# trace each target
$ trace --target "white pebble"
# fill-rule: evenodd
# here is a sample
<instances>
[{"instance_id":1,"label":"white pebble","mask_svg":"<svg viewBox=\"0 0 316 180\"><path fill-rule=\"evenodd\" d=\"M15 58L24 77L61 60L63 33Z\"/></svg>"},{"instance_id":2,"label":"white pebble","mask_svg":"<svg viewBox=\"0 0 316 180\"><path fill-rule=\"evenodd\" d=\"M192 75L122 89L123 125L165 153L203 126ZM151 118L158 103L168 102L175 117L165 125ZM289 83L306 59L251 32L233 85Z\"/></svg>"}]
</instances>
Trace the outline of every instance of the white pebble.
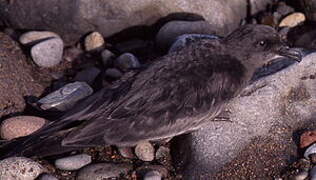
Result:
<instances>
[{"instance_id":1,"label":"white pebble","mask_svg":"<svg viewBox=\"0 0 316 180\"><path fill-rule=\"evenodd\" d=\"M135 153L138 158L144 161L150 161L154 160L154 150L155 152L154 148L151 143L147 141L143 141L143 142L138 143L136 147L135 148Z\"/></svg>"},{"instance_id":2,"label":"white pebble","mask_svg":"<svg viewBox=\"0 0 316 180\"><path fill-rule=\"evenodd\" d=\"M80 155L76 155L63 158L59 159L58 158L55 162L55 165L58 169L71 171L80 169L88 164L90 164L92 160L91 161L91 156L86 154L78 154Z\"/></svg>"},{"instance_id":3,"label":"white pebble","mask_svg":"<svg viewBox=\"0 0 316 180\"><path fill-rule=\"evenodd\" d=\"M61 37L57 34L53 32L47 31L29 31L31 32L27 32L21 35L19 39L20 43L22 43L24 45L41 40L51 38L59 38Z\"/></svg>"}]
</instances>

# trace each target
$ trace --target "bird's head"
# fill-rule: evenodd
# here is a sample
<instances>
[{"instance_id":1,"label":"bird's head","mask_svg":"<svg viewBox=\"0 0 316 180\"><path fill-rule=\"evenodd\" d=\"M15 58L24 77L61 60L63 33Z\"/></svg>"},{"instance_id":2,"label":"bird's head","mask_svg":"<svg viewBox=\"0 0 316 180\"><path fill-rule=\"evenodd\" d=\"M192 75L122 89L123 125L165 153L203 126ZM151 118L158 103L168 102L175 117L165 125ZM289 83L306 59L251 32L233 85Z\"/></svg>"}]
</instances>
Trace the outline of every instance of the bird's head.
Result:
<instances>
[{"instance_id":1,"label":"bird's head","mask_svg":"<svg viewBox=\"0 0 316 180\"><path fill-rule=\"evenodd\" d=\"M231 52L234 56L239 58L242 63L249 68L255 69L260 67L267 63L277 56L283 56L291 58L293 60L300 62L302 58L301 52L291 48L283 41L281 37L276 30L269 26L263 25L245 25L237 29L225 38L224 39L225 44L228 46Z\"/></svg>"}]
</instances>

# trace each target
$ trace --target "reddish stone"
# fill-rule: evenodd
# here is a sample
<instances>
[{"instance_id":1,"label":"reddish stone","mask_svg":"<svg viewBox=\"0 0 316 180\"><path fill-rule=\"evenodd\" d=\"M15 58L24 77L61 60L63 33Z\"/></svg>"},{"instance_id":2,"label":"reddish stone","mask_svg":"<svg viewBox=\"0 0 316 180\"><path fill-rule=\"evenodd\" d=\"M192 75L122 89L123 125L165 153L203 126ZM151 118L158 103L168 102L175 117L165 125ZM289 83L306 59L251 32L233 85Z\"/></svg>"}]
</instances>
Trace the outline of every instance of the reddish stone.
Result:
<instances>
[{"instance_id":1,"label":"reddish stone","mask_svg":"<svg viewBox=\"0 0 316 180\"><path fill-rule=\"evenodd\" d=\"M316 142L316 131L307 131L303 133L300 138L300 148L304 148L307 147L312 144Z\"/></svg>"}]
</instances>

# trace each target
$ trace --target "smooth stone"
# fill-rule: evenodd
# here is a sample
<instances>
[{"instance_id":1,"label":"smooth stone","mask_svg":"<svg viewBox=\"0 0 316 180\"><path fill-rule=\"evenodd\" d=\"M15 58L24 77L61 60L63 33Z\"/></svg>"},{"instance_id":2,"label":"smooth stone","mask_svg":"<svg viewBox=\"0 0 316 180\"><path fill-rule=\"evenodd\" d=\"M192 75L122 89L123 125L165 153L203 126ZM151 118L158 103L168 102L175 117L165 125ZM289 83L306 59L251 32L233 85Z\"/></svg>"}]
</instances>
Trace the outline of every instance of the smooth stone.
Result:
<instances>
[{"instance_id":1,"label":"smooth stone","mask_svg":"<svg viewBox=\"0 0 316 180\"><path fill-rule=\"evenodd\" d=\"M303 13L295 12L297 13L293 13L287 16L283 19L282 20L279 25L279 27L294 27L302 23L306 20L305 15Z\"/></svg>"},{"instance_id":2,"label":"smooth stone","mask_svg":"<svg viewBox=\"0 0 316 180\"><path fill-rule=\"evenodd\" d=\"M57 180L59 179L54 176L50 174L44 173L45 174L41 174L37 179L38 180Z\"/></svg>"},{"instance_id":3,"label":"smooth stone","mask_svg":"<svg viewBox=\"0 0 316 180\"><path fill-rule=\"evenodd\" d=\"M154 156L155 150L151 143L147 141L143 141L143 142L138 143L135 148L135 153L138 158L143 161L150 161L154 160Z\"/></svg>"},{"instance_id":4,"label":"smooth stone","mask_svg":"<svg viewBox=\"0 0 316 180\"><path fill-rule=\"evenodd\" d=\"M47 121L47 120L44 119L39 117L31 116L15 116L17 117L12 117L3 121L1 124L0 130L1 138L3 139L10 140L19 137L26 136L31 134L39 129L44 126Z\"/></svg>"},{"instance_id":5,"label":"smooth stone","mask_svg":"<svg viewBox=\"0 0 316 180\"><path fill-rule=\"evenodd\" d=\"M161 146L157 149L156 154L156 159L168 159L170 156L170 149L166 147L162 146Z\"/></svg>"},{"instance_id":6,"label":"smooth stone","mask_svg":"<svg viewBox=\"0 0 316 180\"><path fill-rule=\"evenodd\" d=\"M113 60L114 60L115 56L115 54L110 51L111 50L106 49L104 50L103 50L101 54L102 62L104 66L108 66L111 65Z\"/></svg>"},{"instance_id":7,"label":"smooth stone","mask_svg":"<svg viewBox=\"0 0 316 180\"><path fill-rule=\"evenodd\" d=\"M156 41L158 46L163 49L168 49L171 45L177 38L178 37L185 34L214 34L214 30L210 24L206 21L171 21L167 23L159 30L159 31L156 36Z\"/></svg>"},{"instance_id":8,"label":"smooth stone","mask_svg":"<svg viewBox=\"0 0 316 180\"><path fill-rule=\"evenodd\" d=\"M310 156L311 154L315 154L316 152L316 143L314 144L313 144L309 147L308 147L304 153L304 157L307 159L310 159L309 155Z\"/></svg>"},{"instance_id":9,"label":"smooth stone","mask_svg":"<svg viewBox=\"0 0 316 180\"><path fill-rule=\"evenodd\" d=\"M112 78L117 79L121 78L123 75L123 73L119 70L115 68L108 68L107 70L106 68L105 75Z\"/></svg>"},{"instance_id":10,"label":"smooth stone","mask_svg":"<svg viewBox=\"0 0 316 180\"><path fill-rule=\"evenodd\" d=\"M46 110L51 109L55 110L64 111L71 108L75 103L84 98L92 94L93 90L87 83L83 82L73 82L75 83L70 83L59 89L49 94L41 99L37 102L40 106L41 109Z\"/></svg>"},{"instance_id":11,"label":"smooth stone","mask_svg":"<svg viewBox=\"0 0 316 180\"><path fill-rule=\"evenodd\" d=\"M63 53L63 47L64 47L62 39L58 38L52 38L54 39L49 39L39 43L35 45L31 48L31 55L33 60L38 66L47 68L55 66L61 62Z\"/></svg>"},{"instance_id":12,"label":"smooth stone","mask_svg":"<svg viewBox=\"0 0 316 180\"><path fill-rule=\"evenodd\" d=\"M25 33L20 36L19 41L21 44L25 45L36 42L42 40L52 38L59 38L61 37L57 34L53 32L47 31L30 31Z\"/></svg>"},{"instance_id":13,"label":"smooth stone","mask_svg":"<svg viewBox=\"0 0 316 180\"><path fill-rule=\"evenodd\" d=\"M161 176L160 172L156 171L151 171L147 172L144 176L144 180L161 180L162 178L162 174Z\"/></svg>"},{"instance_id":14,"label":"smooth stone","mask_svg":"<svg viewBox=\"0 0 316 180\"><path fill-rule=\"evenodd\" d=\"M309 174L310 180L316 180L316 166L315 166L310 170Z\"/></svg>"},{"instance_id":15,"label":"smooth stone","mask_svg":"<svg viewBox=\"0 0 316 180\"><path fill-rule=\"evenodd\" d=\"M74 79L74 81L86 82L87 83L90 85L92 85L97 76L101 73L101 70L95 67L90 67L88 68L87 68L77 73Z\"/></svg>"},{"instance_id":16,"label":"smooth stone","mask_svg":"<svg viewBox=\"0 0 316 180\"><path fill-rule=\"evenodd\" d=\"M308 178L309 173L307 171L303 171L299 173L293 177L293 180L304 180Z\"/></svg>"},{"instance_id":17,"label":"smooth stone","mask_svg":"<svg viewBox=\"0 0 316 180\"><path fill-rule=\"evenodd\" d=\"M88 35L87 36L84 41L86 51L90 51L97 50L103 47L105 43L103 36L98 32L93 32Z\"/></svg>"},{"instance_id":18,"label":"smooth stone","mask_svg":"<svg viewBox=\"0 0 316 180\"><path fill-rule=\"evenodd\" d=\"M36 162L31 159L23 157L11 157L0 161L0 179L3 180L33 180L38 177L41 173L43 173L45 170L40 164Z\"/></svg>"},{"instance_id":19,"label":"smooth stone","mask_svg":"<svg viewBox=\"0 0 316 180\"><path fill-rule=\"evenodd\" d=\"M219 39L219 37L214 35L200 34L186 34L179 36L171 46L168 52L169 53L170 53L181 50L182 49L187 46L188 46L193 43L203 39L211 39L209 40Z\"/></svg>"},{"instance_id":20,"label":"smooth stone","mask_svg":"<svg viewBox=\"0 0 316 180\"><path fill-rule=\"evenodd\" d=\"M316 131L307 131L303 133L300 137L300 148L304 148L307 147L312 144L316 142Z\"/></svg>"},{"instance_id":21,"label":"smooth stone","mask_svg":"<svg viewBox=\"0 0 316 180\"><path fill-rule=\"evenodd\" d=\"M72 171L77 170L91 163L92 161L92 159L90 155L84 154L79 154L77 155L66 157L59 159L56 160L55 163L56 168L63 170L65 170Z\"/></svg>"},{"instance_id":22,"label":"smooth stone","mask_svg":"<svg viewBox=\"0 0 316 180\"><path fill-rule=\"evenodd\" d=\"M121 156L125 157L123 158L127 158L131 159L135 158L135 156L131 147L118 147L118 150Z\"/></svg>"},{"instance_id":23,"label":"smooth stone","mask_svg":"<svg viewBox=\"0 0 316 180\"><path fill-rule=\"evenodd\" d=\"M141 67L140 66L140 64L138 58L133 55L134 54L129 53L125 53L121 55L114 61L115 66L119 69L123 71L128 71L129 69L133 69Z\"/></svg>"},{"instance_id":24,"label":"smooth stone","mask_svg":"<svg viewBox=\"0 0 316 180\"><path fill-rule=\"evenodd\" d=\"M122 175L126 175L128 172L132 170L133 166L130 164L123 164L105 163L100 163L96 164L92 164L80 169L77 175L76 180L103 180L107 178L118 178Z\"/></svg>"}]
</instances>

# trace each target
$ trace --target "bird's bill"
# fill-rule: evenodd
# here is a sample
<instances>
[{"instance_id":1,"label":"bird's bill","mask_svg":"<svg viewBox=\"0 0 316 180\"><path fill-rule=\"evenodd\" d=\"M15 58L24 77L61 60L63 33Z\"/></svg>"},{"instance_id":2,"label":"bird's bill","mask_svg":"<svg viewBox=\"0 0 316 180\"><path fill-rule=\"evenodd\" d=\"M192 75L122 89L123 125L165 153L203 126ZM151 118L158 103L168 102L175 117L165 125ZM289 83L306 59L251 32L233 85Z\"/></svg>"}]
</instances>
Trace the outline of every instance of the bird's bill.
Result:
<instances>
[{"instance_id":1,"label":"bird's bill","mask_svg":"<svg viewBox=\"0 0 316 180\"><path fill-rule=\"evenodd\" d=\"M286 57L287 57L296 61L299 62L302 60L302 55L300 51L299 50L287 47L283 47L285 48L281 48L279 51L279 55Z\"/></svg>"}]
</instances>

